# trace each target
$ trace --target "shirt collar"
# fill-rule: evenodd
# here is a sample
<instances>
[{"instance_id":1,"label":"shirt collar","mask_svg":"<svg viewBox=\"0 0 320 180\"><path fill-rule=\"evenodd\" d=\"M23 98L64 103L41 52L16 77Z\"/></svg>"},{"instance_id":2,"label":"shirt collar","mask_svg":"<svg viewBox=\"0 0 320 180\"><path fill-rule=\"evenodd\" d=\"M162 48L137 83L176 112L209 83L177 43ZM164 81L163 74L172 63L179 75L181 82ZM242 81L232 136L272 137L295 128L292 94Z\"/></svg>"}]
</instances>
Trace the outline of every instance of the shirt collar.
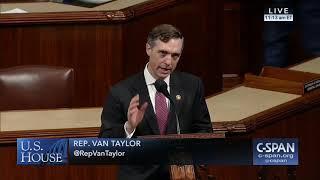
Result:
<instances>
[{"instance_id":1,"label":"shirt collar","mask_svg":"<svg viewBox=\"0 0 320 180\"><path fill-rule=\"evenodd\" d=\"M151 85L155 83L156 79L151 75L147 67L148 65L148 63L147 63L144 70L144 75L146 82L147 85ZM169 86L170 79L170 75L168 75L164 80L167 84Z\"/></svg>"}]
</instances>

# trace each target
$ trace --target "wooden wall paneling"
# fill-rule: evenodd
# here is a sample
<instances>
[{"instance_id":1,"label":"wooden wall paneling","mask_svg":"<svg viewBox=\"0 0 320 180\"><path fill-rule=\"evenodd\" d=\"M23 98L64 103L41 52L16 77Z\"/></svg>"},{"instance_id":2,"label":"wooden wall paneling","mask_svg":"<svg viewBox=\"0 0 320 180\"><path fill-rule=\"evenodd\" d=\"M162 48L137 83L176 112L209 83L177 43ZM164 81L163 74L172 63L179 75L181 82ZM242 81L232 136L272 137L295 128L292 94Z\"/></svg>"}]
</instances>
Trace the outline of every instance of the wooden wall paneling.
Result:
<instances>
[{"instance_id":1,"label":"wooden wall paneling","mask_svg":"<svg viewBox=\"0 0 320 180\"><path fill-rule=\"evenodd\" d=\"M209 58L208 66L210 66L211 70L204 72L206 74L205 79L206 77L205 82L211 83L211 86L207 86L208 88L206 89L215 89L215 91L210 91L213 92L217 92L217 91L222 89L222 66L221 64L223 60L222 55L222 48L221 44L222 38L221 33L222 35L223 30L221 27L223 20L222 15L223 17L223 2L222 0L218 0L216 1L210 1L209 0L208 5L205 9L208 11L208 21L209 30L208 34ZM209 90L206 90L207 94L211 95L213 94L207 91ZM214 79L210 77L214 75ZM210 73L214 72L214 74Z\"/></svg>"},{"instance_id":2,"label":"wooden wall paneling","mask_svg":"<svg viewBox=\"0 0 320 180\"><path fill-rule=\"evenodd\" d=\"M38 13L22 15L5 15L1 17L2 28L0 30L0 60L0 68L19 65L32 64L43 64L59 66L68 66L75 69L75 88L74 107L102 106L110 87L120 80L143 69L147 59L145 51L145 43L147 34L155 24L170 23L180 28L186 36L186 44L179 69L198 75L203 79L207 95L217 92L221 89L221 72L219 62L218 43L217 39L218 33L217 26L218 2L189 0L173 1L162 1L153 1L118 11L102 12L42 13Z\"/></svg>"},{"instance_id":3,"label":"wooden wall paneling","mask_svg":"<svg viewBox=\"0 0 320 180\"><path fill-rule=\"evenodd\" d=\"M240 28L240 17L241 19L240 10L240 3L236 2L225 2L223 8L223 35L222 33L223 39L222 44L221 44L223 48L222 69L223 74L234 74L239 75L243 73L243 71L240 52L240 45L242 38L241 39Z\"/></svg>"},{"instance_id":4,"label":"wooden wall paneling","mask_svg":"<svg viewBox=\"0 0 320 180\"><path fill-rule=\"evenodd\" d=\"M109 87L120 79L122 72L121 63L122 59L121 36L121 25L99 24L74 24L52 25L44 25L22 26L20 27L12 26L1 28L0 34L2 41L0 48L4 50L0 53L0 67L7 67L19 65L36 64L44 64L58 66L64 66L73 67L75 71L75 97L73 101L74 107L93 106L99 106L103 104L106 93Z\"/></svg>"}]
</instances>

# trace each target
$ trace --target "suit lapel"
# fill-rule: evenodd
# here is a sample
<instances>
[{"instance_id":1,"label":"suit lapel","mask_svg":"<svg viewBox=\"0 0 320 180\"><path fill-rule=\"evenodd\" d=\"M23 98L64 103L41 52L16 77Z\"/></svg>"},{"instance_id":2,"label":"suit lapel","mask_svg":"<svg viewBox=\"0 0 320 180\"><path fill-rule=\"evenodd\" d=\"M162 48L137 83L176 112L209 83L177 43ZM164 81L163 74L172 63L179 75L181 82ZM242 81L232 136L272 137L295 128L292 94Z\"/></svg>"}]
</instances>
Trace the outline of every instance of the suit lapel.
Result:
<instances>
[{"instance_id":1,"label":"suit lapel","mask_svg":"<svg viewBox=\"0 0 320 180\"><path fill-rule=\"evenodd\" d=\"M182 87L176 73L172 73L170 77L170 94L173 99L174 103L175 103L177 116L180 117L180 111L181 109L184 96L184 94L181 88ZM170 107L170 112L168 122L167 132L168 134L177 133L177 126L176 119L173 107ZM179 123L180 125L180 129L181 127L181 123Z\"/></svg>"},{"instance_id":2,"label":"suit lapel","mask_svg":"<svg viewBox=\"0 0 320 180\"><path fill-rule=\"evenodd\" d=\"M134 84L133 88L135 92L135 94L139 94L140 100L140 102L141 106L144 102L148 102L148 106L145 113L143 120L146 123L148 123L152 130L154 134L160 134L159 128L157 123L156 116L154 112L147 87L143 73L143 72L139 74L137 80Z\"/></svg>"}]
</instances>

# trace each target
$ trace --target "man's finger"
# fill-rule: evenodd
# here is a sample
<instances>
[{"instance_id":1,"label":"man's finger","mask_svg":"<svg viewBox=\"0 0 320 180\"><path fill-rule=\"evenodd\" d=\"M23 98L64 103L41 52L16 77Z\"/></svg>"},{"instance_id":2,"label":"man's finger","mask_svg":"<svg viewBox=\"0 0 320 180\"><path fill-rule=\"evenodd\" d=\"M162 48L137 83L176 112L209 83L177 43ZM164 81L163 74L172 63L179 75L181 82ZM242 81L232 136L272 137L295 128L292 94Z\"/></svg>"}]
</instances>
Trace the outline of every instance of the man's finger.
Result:
<instances>
[{"instance_id":1,"label":"man's finger","mask_svg":"<svg viewBox=\"0 0 320 180\"><path fill-rule=\"evenodd\" d=\"M130 115L132 115L138 111L137 109L131 109L129 112Z\"/></svg>"},{"instance_id":2,"label":"man's finger","mask_svg":"<svg viewBox=\"0 0 320 180\"><path fill-rule=\"evenodd\" d=\"M139 102L139 94L135 95L131 100L129 106L133 103L138 102Z\"/></svg>"},{"instance_id":3,"label":"man's finger","mask_svg":"<svg viewBox=\"0 0 320 180\"><path fill-rule=\"evenodd\" d=\"M143 112L145 112L146 109L148 105L148 102L145 102L141 107L139 110Z\"/></svg>"},{"instance_id":4,"label":"man's finger","mask_svg":"<svg viewBox=\"0 0 320 180\"><path fill-rule=\"evenodd\" d=\"M139 103L137 102L133 103L129 106L128 110L129 108L129 112L131 109L134 109L138 107L139 105Z\"/></svg>"}]
</instances>

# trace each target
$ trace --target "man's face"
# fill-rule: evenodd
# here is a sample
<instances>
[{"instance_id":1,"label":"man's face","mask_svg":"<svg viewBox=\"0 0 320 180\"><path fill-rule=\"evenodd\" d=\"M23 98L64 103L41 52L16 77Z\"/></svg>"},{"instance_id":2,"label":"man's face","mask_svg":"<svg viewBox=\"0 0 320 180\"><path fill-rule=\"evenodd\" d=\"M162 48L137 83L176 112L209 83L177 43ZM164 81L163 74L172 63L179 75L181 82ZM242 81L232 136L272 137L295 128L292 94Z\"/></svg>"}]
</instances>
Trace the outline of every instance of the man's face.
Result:
<instances>
[{"instance_id":1,"label":"man's face","mask_svg":"<svg viewBox=\"0 0 320 180\"><path fill-rule=\"evenodd\" d=\"M146 51L149 57L149 60L148 69L152 76L156 79L163 79L165 78L174 71L180 58L182 52L183 44L183 40L181 39L170 39L167 43L160 41L162 40L157 40L154 42L154 46L152 48L147 42L146 47Z\"/></svg>"}]
</instances>

